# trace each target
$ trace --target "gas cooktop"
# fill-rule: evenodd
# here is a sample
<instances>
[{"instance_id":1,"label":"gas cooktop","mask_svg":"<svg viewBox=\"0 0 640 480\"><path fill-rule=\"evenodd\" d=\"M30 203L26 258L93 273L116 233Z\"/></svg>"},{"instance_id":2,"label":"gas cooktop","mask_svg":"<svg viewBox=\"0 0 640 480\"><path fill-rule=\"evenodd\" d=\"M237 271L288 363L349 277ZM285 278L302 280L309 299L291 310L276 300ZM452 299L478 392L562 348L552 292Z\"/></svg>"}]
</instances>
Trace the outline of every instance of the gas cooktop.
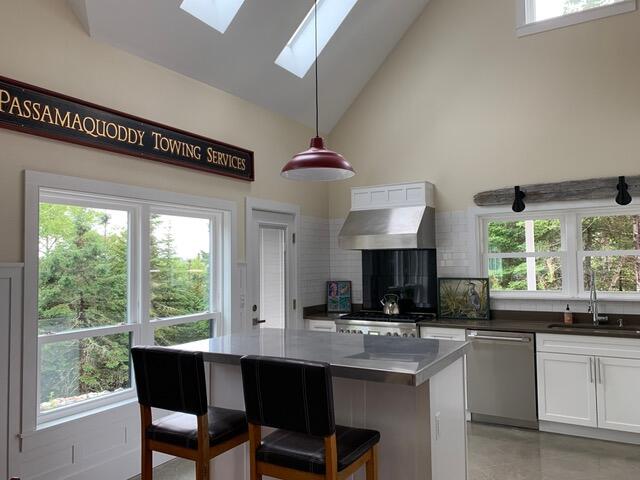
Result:
<instances>
[{"instance_id":1,"label":"gas cooktop","mask_svg":"<svg viewBox=\"0 0 640 480\"><path fill-rule=\"evenodd\" d=\"M341 316L339 320L361 320L381 322L402 323L416 323L425 320L433 319L436 315L427 313L406 313L395 315L386 315L380 311L372 311L365 310Z\"/></svg>"}]
</instances>

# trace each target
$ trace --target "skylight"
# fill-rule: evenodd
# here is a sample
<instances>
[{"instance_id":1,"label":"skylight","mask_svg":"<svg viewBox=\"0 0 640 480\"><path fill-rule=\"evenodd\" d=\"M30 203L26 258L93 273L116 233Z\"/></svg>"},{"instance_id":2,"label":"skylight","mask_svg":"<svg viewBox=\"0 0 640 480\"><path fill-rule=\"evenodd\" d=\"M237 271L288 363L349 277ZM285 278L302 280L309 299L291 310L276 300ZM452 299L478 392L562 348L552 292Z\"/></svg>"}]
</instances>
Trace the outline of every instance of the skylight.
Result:
<instances>
[{"instance_id":1,"label":"skylight","mask_svg":"<svg viewBox=\"0 0 640 480\"><path fill-rule=\"evenodd\" d=\"M303 78L315 61L314 50L314 6L309 12L277 58L275 63L285 69L299 77ZM318 55L321 53L358 0L318 0L317 6L318 22Z\"/></svg>"},{"instance_id":2,"label":"skylight","mask_svg":"<svg viewBox=\"0 0 640 480\"><path fill-rule=\"evenodd\" d=\"M221 33L225 32L241 7L245 0L183 0L180 6L180 8Z\"/></svg>"}]
</instances>

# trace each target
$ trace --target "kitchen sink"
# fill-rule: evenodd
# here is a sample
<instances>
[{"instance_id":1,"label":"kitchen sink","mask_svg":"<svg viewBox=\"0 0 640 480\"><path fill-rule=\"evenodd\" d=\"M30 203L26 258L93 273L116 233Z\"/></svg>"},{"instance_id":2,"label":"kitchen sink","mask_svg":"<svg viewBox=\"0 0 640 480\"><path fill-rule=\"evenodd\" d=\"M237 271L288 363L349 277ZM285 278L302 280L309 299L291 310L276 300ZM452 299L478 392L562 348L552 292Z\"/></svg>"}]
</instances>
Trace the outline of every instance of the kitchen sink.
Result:
<instances>
[{"instance_id":1,"label":"kitchen sink","mask_svg":"<svg viewBox=\"0 0 640 480\"><path fill-rule=\"evenodd\" d=\"M552 324L547 328L554 329L560 329L568 331L573 330L589 331L591 332L610 333L636 335L640 334L640 326L621 326L605 324L596 325L590 324Z\"/></svg>"}]
</instances>

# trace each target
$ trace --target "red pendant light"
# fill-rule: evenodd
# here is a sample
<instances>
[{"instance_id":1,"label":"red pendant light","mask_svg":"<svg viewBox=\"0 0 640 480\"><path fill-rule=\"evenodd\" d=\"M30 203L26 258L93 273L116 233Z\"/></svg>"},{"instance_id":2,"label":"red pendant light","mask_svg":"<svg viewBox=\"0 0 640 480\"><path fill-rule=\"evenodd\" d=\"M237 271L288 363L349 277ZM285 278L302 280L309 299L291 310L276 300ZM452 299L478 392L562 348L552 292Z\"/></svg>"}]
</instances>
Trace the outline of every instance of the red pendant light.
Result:
<instances>
[{"instance_id":1,"label":"red pendant light","mask_svg":"<svg viewBox=\"0 0 640 480\"><path fill-rule=\"evenodd\" d=\"M325 148L324 139L319 135L318 75L317 32L317 0L314 4L315 54L315 76L316 136L311 139L310 148L295 155L284 167L281 172L281 176L288 179L307 181L330 181L346 179L356 175L353 167L340 154Z\"/></svg>"}]
</instances>

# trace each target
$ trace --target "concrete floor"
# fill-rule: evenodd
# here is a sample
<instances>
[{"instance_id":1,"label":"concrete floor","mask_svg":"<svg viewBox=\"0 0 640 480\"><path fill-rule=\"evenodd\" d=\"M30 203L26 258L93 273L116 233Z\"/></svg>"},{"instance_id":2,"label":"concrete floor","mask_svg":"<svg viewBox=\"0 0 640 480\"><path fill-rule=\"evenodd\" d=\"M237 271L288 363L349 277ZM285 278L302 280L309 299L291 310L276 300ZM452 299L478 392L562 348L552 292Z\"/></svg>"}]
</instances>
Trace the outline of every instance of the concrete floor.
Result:
<instances>
[{"instance_id":1,"label":"concrete floor","mask_svg":"<svg viewBox=\"0 0 640 480\"><path fill-rule=\"evenodd\" d=\"M635 446L538 432L505 427L499 427L470 423L468 431L469 467L469 480L640 480L640 446ZM154 472L154 480L191 480L195 478L194 463L187 461L175 460L158 467Z\"/></svg>"},{"instance_id":2,"label":"concrete floor","mask_svg":"<svg viewBox=\"0 0 640 480\"><path fill-rule=\"evenodd\" d=\"M490 426L470 423L468 431L469 473L469 480L640 480L640 446L630 445L503 427Z\"/></svg>"}]
</instances>

